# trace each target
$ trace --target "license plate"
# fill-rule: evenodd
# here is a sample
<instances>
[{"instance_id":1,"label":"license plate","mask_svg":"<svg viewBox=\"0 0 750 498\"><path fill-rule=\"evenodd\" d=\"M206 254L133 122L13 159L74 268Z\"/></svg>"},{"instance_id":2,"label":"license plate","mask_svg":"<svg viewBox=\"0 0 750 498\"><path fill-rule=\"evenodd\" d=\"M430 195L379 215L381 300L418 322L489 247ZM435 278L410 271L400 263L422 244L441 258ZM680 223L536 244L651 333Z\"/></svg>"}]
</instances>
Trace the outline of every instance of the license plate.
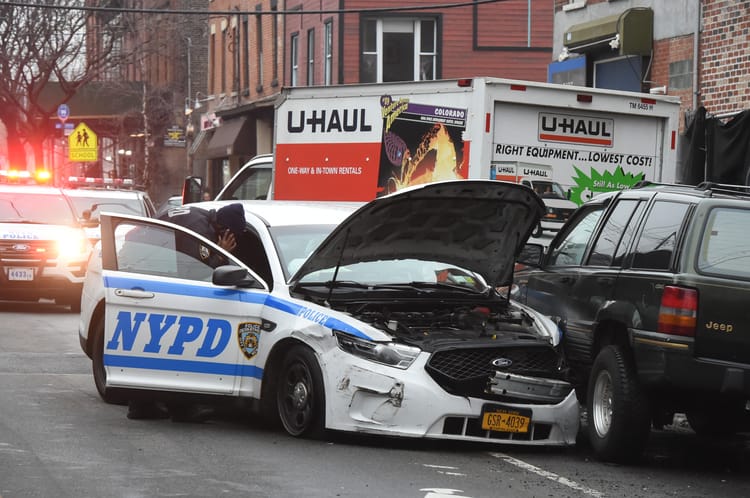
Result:
<instances>
[{"instance_id":1,"label":"license plate","mask_svg":"<svg viewBox=\"0 0 750 498\"><path fill-rule=\"evenodd\" d=\"M12 267L8 269L8 280L15 281L33 281L34 277L34 272L33 268L23 267Z\"/></svg>"},{"instance_id":2,"label":"license plate","mask_svg":"<svg viewBox=\"0 0 750 498\"><path fill-rule=\"evenodd\" d=\"M531 410L518 409L493 405L484 407L482 414L482 428L485 430L510 433L524 433L528 432L532 415Z\"/></svg>"}]
</instances>

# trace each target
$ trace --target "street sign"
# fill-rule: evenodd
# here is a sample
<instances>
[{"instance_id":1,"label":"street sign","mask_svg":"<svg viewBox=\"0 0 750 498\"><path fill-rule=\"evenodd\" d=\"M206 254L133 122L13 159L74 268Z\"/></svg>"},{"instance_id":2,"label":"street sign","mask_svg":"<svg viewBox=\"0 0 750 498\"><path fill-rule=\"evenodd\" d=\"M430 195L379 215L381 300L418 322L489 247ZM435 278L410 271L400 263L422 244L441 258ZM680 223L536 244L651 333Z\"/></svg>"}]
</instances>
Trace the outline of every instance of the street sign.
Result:
<instances>
[{"instance_id":1,"label":"street sign","mask_svg":"<svg viewBox=\"0 0 750 498\"><path fill-rule=\"evenodd\" d=\"M64 122L69 118L70 114L70 110L68 105L66 104L60 104L57 109L57 115L59 119L63 122Z\"/></svg>"},{"instance_id":2,"label":"street sign","mask_svg":"<svg viewBox=\"0 0 750 498\"><path fill-rule=\"evenodd\" d=\"M98 149L97 136L84 122L79 123L68 137L69 153L69 160L76 162L95 162L98 158Z\"/></svg>"}]
</instances>

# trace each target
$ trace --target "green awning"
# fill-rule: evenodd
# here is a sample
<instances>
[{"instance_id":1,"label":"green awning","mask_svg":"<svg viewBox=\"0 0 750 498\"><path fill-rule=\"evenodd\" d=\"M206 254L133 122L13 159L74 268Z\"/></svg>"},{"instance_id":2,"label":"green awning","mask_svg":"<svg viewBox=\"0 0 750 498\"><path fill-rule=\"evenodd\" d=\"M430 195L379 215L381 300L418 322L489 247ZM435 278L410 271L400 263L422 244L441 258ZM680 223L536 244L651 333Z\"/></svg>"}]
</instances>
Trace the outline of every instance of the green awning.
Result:
<instances>
[{"instance_id":1,"label":"green awning","mask_svg":"<svg viewBox=\"0 0 750 498\"><path fill-rule=\"evenodd\" d=\"M617 38L617 47L619 55L650 55L653 45L653 10L649 8L632 8L621 13L597 19L574 25L565 31L563 37L563 45L571 52L583 52L600 47L611 42Z\"/></svg>"}]
</instances>

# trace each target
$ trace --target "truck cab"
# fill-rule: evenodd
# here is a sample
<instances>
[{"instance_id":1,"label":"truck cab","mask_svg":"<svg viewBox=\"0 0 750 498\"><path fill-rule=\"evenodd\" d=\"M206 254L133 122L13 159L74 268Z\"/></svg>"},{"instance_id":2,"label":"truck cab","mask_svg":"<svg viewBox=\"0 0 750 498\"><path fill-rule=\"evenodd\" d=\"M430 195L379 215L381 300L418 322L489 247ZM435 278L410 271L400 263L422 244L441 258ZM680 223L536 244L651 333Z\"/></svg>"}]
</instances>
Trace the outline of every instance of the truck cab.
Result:
<instances>
[{"instance_id":1,"label":"truck cab","mask_svg":"<svg viewBox=\"0 0 750 498\"><path fill-rule=\"evenodd\" d=\"M542 200L545 206L545 213L533 235L536 237L541 236L544 231L558 232L564 223L578 206L569 199L569 193L558 183L550 180L528 179L522 179L520 183L533 189Z\"/></svg>"},{"instance_id":2,"label":"truck cab","mask_svg":"<svg viewBox=\"0 0 750 498\"><path fill-rule=\"evenodd\" d=\"M262 154L254 157L243 165L240 169L221 190L214 200L264 200L273 198L273 154ZM185 179L182 198L183 204L186 204L203 200L204 187L202 177L190 176Z\"/></svg>"}]
</instances>

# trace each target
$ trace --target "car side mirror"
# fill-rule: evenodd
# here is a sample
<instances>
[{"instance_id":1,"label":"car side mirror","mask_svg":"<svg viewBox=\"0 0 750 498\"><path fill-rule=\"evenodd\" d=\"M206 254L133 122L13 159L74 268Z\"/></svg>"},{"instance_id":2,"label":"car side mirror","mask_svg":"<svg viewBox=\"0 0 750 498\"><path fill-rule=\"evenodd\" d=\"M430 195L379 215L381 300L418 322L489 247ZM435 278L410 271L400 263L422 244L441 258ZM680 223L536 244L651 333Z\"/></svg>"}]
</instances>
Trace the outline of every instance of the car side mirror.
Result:
<instances>
[{"instance_id":1,"label":"car side mirror","mask_svg":"<svg viewBox=\"0 0 750 498\"><path fill-rule=\"evenodd\" d=\"M246 269L232 265L223 265L214 269L212 276L212 283L216 285L237 287L250 288L261 288L262 286L256 279L252 277Z\"/></svg>"},{"instance_id":2,"label":"car side mirror","mask_svg":"<svg viewBox=\"0 0 750 498\"><path fill-rule=\"evenodd\" d=\"M516 260L517 265L518 264L537 267L541 266L541 263L544 252L544 247L542 244L532 243L527 243L521 250Z\"/></svg>"}]
</instances>

